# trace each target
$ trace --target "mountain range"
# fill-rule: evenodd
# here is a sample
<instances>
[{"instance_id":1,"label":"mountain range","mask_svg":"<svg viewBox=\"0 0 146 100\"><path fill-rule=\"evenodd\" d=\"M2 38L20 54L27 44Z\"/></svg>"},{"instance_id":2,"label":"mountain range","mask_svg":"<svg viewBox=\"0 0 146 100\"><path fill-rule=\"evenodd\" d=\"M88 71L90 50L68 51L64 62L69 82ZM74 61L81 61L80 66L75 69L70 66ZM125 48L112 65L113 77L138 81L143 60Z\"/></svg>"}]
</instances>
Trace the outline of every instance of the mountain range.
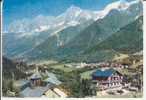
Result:
<instances>
[{"instance_id":1,"label":"mountain range","mask_svg":"<svg viewBox=\"0 0 146 100\"><path fill-rule=\"evenodd\" d=\"M57 17L53 17L37 16L34 20L30 21L26 20L16 21L10 24L8 32L3 35L3 47L4 55L9 57L20 58L24 59L28 61L39 60L48 60L50 59L62 61L96 61L110 59L118 52L122 53L126 53L128 54L137 52L142 50L143 37L142 30L142 12L143 10L142 5L142 1L134 1L129 2L123 1L118 1L110 4L106 6L103 10L99 11L92 11L80 9L79 7L72 6L63 13Z\"/></svg>"}]
</instances>

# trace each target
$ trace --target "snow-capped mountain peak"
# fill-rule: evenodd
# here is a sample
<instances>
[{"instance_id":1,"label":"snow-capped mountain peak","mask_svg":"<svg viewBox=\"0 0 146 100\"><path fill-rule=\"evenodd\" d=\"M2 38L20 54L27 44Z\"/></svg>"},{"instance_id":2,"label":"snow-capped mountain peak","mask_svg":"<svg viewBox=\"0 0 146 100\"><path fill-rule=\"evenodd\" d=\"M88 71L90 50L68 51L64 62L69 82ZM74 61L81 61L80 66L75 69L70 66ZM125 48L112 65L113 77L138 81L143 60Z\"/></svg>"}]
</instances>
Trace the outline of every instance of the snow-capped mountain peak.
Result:
<instances>
[{"instance_id":1,"label":"snow-capped mountain peak","mask_svg":"<svg viewBox=\"0 0 146 100\"><path fill-rule=\"evenodd\" d=\"M125 0L119 0L121 1L117 1L110 4L106 6L104 10L102 12L105 17L111 10L115 9L121 11L122 10L123 11L127 9L127 7L128 9L130 5L129 2L128 2Z\"/></svg>"},{"instance_id":2,"label":"snow-capped mountain peak","mask_svg":"<svg viewBox=\"0 0 146 100\"><path fill-rule=\"evenodd\" d=\"M121 1L114 2L106 6L105 10L117 9L118 10L123 10L128 8L130 4L128 4L130 3L125 0L119 0Z\"/></svg>"},{"instance_id":3,"label":"snow-capped mountain peak","mask_svg":"<svg viewBox=\"0 0 146 100\"><path fill-rule=\"evenodd\" d=\"M102 18L109 14L110 11L114 9L120 12L121 11L127 12L126 11L128 12L128 10L131 6L135 4L139 5L141 2L140 0L134 0L129 2L126 0L120 0L115 2L114 2L107 5L104 9L100 11L99 16L102 16L99 18ZM139 8L138 7L138 9L139 9Z\"/></svg>"},{"instance_id":4,"label":"snow-capped mountain peak","mask_svg":"<svg viewBox=\"0 0 146 100\"><path fill-rule=\"evenodd\" d=\"M65 11L68 12L73 12L74 13L75 12L79 12L83 10L81 8L74 5L72 5Z\"/></svg>"},{"instance_id":5,"label":"snow-capped mountain peak","mask_svg":"<svg viewBox=\"0 0 146 100\"><path fill-rule=\"evenodd\" d=\"M33 19L27 19L17 20L13 22L8 26L7 31L10 32L22 33L39 32L51 29L57 29L55 28L66 26L66 27L70 26L74 26L81 23L91 19L95 21L103 18L107 15L108 15L110 11L114 9L118 11L129 11L126 9L129 9L132 5L137 4L139 4L140 0L134 0L130 2L129 2L125 0L120 0L118 1L117 1L107 5L104 9L100 11L96 11L84 10L78 7L73 5L68 8L65 12L60 15L56 16L57 17L47 16L39 15L37 16ZM138 9L139 11L139 8L135 8Z\"/></svg>"}]
</instances>

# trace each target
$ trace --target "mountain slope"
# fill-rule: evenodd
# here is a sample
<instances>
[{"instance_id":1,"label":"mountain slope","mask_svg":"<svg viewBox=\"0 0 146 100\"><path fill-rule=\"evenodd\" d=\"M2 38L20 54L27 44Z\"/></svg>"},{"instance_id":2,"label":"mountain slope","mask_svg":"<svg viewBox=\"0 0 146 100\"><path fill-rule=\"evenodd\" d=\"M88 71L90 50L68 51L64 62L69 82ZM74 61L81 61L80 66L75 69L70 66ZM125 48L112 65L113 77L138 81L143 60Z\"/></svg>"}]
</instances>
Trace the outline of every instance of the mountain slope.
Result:
<instances>
[{"instance_id":1,"label":"mountain slope","mask_svg":"<svg viewBox=\"0 0 146 100\"><path fill-rule=\"evenodd\" d=\"M56 55L56 52L57 54L59 48L64 48L64 46L70 42L70 40L74 39L75 37L79 35L82 30L83 30L92 23L95 21L92 20L91 20L87 21L87 22L76 26L72 26L62 30L63 31L58 32L55 34L54 34L44 41L44 42L37 46L33 49L31 51L27 52L22 56L27 58L25 59L46 59L51 57L55 55Z\"/></svg>"},{"instance_id":2,"label":"mountain slope","mask_svg":"<svg viewBox=\"0 0 146 100\"><path fill-rule=\"evenodd\" d=\"M2 37L3 41L3 55L7 56L8 57L14 57L18 56L18 55L23 53L26 52L26 51L31 49L35 46L39 44L45 39L47 39L49 32L47 31L45 31L38 34L36 32L35 35L31 36L32 35L28 36L18 36L22 33L4 33L3 35L3 39ZM43 35L38 35L41 34Z\"/></svg>"},{"instance_id":3,"label":"mountain slope","mask_svg":"<svg viewBox=\"0 0 146 100\"><path fill-rule=\"evenodd\" d=\"M125 9L124 10L120 8L121 9L114 8L109 10L108 14L103 18L98 20L87 27L79 33L72 38L69 37L71 37L73 36L69 33L76 33L76 29L72 30L74 32L68 31L67 32L67 36L69 39L66 38L66 31L63 32L64 36L63 34L58 32L57 37L55 36L54 35L46 40L31 51L26 53L24 55L27 59L32 60L43 59L41 60L52 59L58 60L67 59L75 59L74 55L78 55L78 58L81 59L88 59L87 56L82 57L81 54L85 52L87 50L93 47L98 44L99 44L114 33L118 31L121 27L123 27L128 24L132 22L142 13L142 9L141 2L134 2ZM63 41L68 41L65 43L61 41L59 46L57 46L58 42L56 41L60 41L58 38L58 36L61 36L63 39ZM113 53L114 55L114 52L108 51L104 54L105 56L101 58L103 58L107 55L106 53ZM117 5L120 6L124 3L121 3ZM137 11L133 10L133 8L135 9L139 9ZM99 52L103 55L103 51Z\"/></svg>"},{"instance_id":4,"label":"mountain slope","mask_svg":"<svg viewBox=\"0 0 146 100\"><path fill-rule=\"evenodd\" d=\"M65 29L68 28L70 28L66 30L70 30L71 33L70 34L71 37L76 33L86 26L89 25L89 24L86 25L85 22L88 23L91 21L90 24L91 23L96 20L98 16L96 11L83 10L78 7L72 6L65 11L65 12L58 16L54 17L40 15L36 17L33 19L27 19L17 20L8 25L8 29L7 33L3 33L3 44L4 48L3 49L5 56L13 58L14 57L16 58L21 56L26 53L24 52L28 52L30 51L49 37L53 35L57 35L63 32L59 32ZM76 29L70 27L72 27L77 26L77 28L79 24L81 29ZM71 32L71 30L73 31L75 32ZM69 33L68 31L67 34ZM61 40L56 40L59 41ZM82 25L84 26L81 26Z\"/></svg>"},{"instance_id":5,"label":"mountain slope","mask_svg":"<svg viewBox=\"0 0 146 100\"><path fill-rule=\"evenodd\" d=\"M120 10L116 8L117 9L111 9L107 15L102 19L100 19L98 20L88 27L83 31L81 32L79 36L78 36L73 40L70 42L68 47L66 48L72 48L76 47L83 48L83 50L87 48L87 49L94 45L95 44L99 43L100 42L109 36L113 33L114 33L122 27L123 27L128 24L135 20L136 17L137 19L137 16L141 15L142 10L142 6L141 3L133 3L133 4L129 6L126 10ZM121 3L121 5L124 4L126 3ZM107 8L109 7L108 5Z\"/></svg>"},{"instance_id":6,"label":"mountain slope","mask_svg":"<svg viewBox=\"0 0 146 100\"><path fill-rule=\"evenodd\" d=\"M142 28L143 22L143 18L142 16L140 17L133 22L120 29L120 30L115 33L100 43L84 52L83 56L84 55L90 55L91 59L96 53L99 57L98 58L102 57L100 56L102 55L98 55L99 50L100 51L105 52L109 51L109 54L108 53L107 56L112 54L110 54L112 52L114 53L115 51L115 54L111 56L111 57L115 55L117 52L117 54L120 53L124 53L131 54L142 50L143 48L143 32Z\"/></svg>"},{"instance_id":7,"label":"mountain slope","mask_svg":"<svg viewBox=\"0 0 146 100\"><path fill-rule=\"evenodd\" d=\"M68 59L75 59L74 55L78 55L79 60L80 59L88 59L86 55L84 57L80 56L86 51L96 46L116 32L122 27L134 21L138 16L142 14L142 2L135 1L127 2L123 1L125 2L118 1L108 5L106 8L101 11L96 12L92 12L87 10L83 10L77 7L73 7L69 8L66 12L56 17L55 20L53 17L53 24L51 24L51 28L50 29L42 32L32 32L24 34L20 34L18 35L17 32L15 36L12 40L10 36L4 35L6 36L3 41L4 41L4 53L7 57L7 55L18 58L22 58L28 60L42 60L53 59L57 60ZM104 55L101 50L101 54L106 56L106 52ZM112 51L108 49L107 53ZM18 36L23 36L21 37L17 38L19 37ZM51 31L49 30L52 29ZM89 55L91 54L86 54Z\"/></svg>"},{"instance_id":8,"label":"mountain slope","mask_svg":"<svg viewBox=\"0 0 146 100\"><path fill-rule=\"evenodd\" d=\"M82 61L91 62L103 61L108 60L108 61L114 59L112 58L116 56L114 55L118 55L122 53L129 54L133 54L133 53L141 51L143 48L143 28L142 30L143 24L143 18L144 17L140 16L133 22L121 28L116 32L112 34L112 35L105 39L100 42L99 41L96 45L92 45L93 47L86 49L84 49L84 51L77 54L67 56L62 59L65 61L73 61L78 62Z\"/></svg>"}]
</instances>

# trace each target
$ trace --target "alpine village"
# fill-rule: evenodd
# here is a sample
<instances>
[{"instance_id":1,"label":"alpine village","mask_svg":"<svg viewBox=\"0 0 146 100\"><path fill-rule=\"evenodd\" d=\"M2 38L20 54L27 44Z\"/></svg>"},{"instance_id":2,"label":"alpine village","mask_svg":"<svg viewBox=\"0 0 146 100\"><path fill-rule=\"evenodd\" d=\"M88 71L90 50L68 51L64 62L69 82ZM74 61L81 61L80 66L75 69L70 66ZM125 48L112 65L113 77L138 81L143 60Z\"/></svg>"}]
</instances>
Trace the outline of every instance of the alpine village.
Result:
<instances>
[{"instance_id":1,"label":"alpine village","mask_svg":"<svg viewBox=\"0 0 146 100\"><path fill-rule=\"evenodd\" d=\"M64 98L126 98L141 98L143 95L143 25L143 15L142 0L135 0L129 1L123 0L119 0L109 4L104 8L100 11L95 11L83 9L79 7L73 5L67 9L64 13L49 20L48 21L46 17L40 16L33 20L29 20L29 25L23 23L20 25L28 25L24 27L28 29L25 33L19 31L18 32L21 20L11 24L8 28L14 28L6 32L10 32L12 34L3 34L2 37L3 41L2 74L2 93L3 97L31 97ZM35 22L40 22L39 26L36 25L37 31L30 25L34 25ZM41 21L46 20L43 22Z\"/></svg>"}]
</instances>

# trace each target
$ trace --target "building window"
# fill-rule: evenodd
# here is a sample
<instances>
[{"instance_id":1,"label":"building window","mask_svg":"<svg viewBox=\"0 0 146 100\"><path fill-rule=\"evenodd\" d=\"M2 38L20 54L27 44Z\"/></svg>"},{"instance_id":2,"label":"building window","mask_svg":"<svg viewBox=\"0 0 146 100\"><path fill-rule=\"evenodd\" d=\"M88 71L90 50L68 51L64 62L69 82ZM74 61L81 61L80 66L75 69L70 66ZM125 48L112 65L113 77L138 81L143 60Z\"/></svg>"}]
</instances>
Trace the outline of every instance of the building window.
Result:
<instances>
[{"instance_id":1,"label":"building window","mask_svg":"<svg viewBox=\"0 0 146 100\"><path fill-rule=\"evenodd\" d=\"M116 85L116 83L113 84Z\"/></svg>"}]
</instances>

